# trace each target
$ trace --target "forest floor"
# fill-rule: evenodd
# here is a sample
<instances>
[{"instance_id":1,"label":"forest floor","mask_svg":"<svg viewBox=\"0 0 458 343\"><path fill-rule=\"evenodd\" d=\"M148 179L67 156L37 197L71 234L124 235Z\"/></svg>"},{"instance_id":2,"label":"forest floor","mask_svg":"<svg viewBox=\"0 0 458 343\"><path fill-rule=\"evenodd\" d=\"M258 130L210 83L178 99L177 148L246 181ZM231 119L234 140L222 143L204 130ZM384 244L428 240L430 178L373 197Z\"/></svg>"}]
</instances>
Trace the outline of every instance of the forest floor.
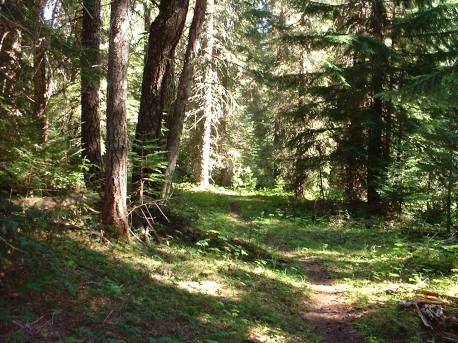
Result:
<instances>
[{"instance_id":1,"label":"forest floor","mask_svg":"<svg viewBox=\"0 0 458 343\"><path fill-rule=\"evenodd\" d=\"M306 274L311 288L313 292L308 301L310 305L310 310L304 315L305 319L313 323L314 330L325 338L322 342L331 343L335 342L344 343L363 343L364 341L358 334L353 321L361 316L352 306L345 292L339 290L333 286L332 281L327 272L322 269L318 261L303 259L302 261L305 265L307 270Z\"/></svg>"},{"instance_id":2,"label":"forest floor","mask_svg":"<svg viewBox=\"0 0 458 343\"><path fill-rule=\"evenodd\" d=\"M324 343L364 343L364 340L358 335L357 330L353 323L355 319L361 316L351 305L349 298L345 294L345 292L339 290L334 286L331 278L318 260L304 257L299 257L292 251L280 245L280 249L283 256L297 260L303 267L312 292L309 296L306 302L309 307L306 312L300 314L303 319L311 323L312 330L321 338L319 340ZM231 203L231 210L233 215L238 219L242 219L241 209L237 206ZM254 224L249 220L244 220L244 224L248 227L253 227ZM271 238L269 244L273 243Z\"/></svg>"},{"instance_id":3,"label":"forest floor","mask_svg":"<svg viewBox=\"0 0 458 343\"><path fill-rule=\"evenodd\" d=\"M101 237L97 214L97 197L74 196L69 199L42 198L25 205L18 203L3 203L0 209L0 313L0 342L117 343L127 342L164 343L369 343L444 342L457 338L458 257L455 248L444 248L436 245L448 236L430 227L383 221L365 222L342 216L334 204L298 202L284 194L239 194L224 192L197 192L185 189L178 192L163 208L168 218L158 215L155 227L161 242L148 247L140 241L141 231L134 229L131 245ZM413 309L398 305L405 300L424 299L446 315L427 329Z\"/></svg>"}]
</instances>

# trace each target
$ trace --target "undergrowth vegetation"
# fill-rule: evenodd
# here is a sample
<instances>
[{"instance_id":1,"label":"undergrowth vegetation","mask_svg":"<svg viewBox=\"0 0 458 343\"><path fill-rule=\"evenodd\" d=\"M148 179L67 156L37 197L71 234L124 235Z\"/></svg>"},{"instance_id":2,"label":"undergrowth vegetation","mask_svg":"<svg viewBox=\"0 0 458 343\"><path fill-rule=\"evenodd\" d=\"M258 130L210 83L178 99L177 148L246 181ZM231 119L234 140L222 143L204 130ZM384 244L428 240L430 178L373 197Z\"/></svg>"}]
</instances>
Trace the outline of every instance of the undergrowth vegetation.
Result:
<instances>
[{"instance_id":1,"label":"undergrowth vegetation","mask_svg":"<svg viewBox=\"0 0 458 343\"><path fill-rule=\"evenodd\" d=\"M97 213L92 209L91 196L46 210L40 203L28 208L6 201L2 203L0 245L1 270L0 323L0 340L7 342L203 342L318 342L323 339L303 316L311 309L307 301L311 293L304 258L319 261L337 287L348 294L352 305L360 314L356 324L362 337L368 342L426 342L434 340L434 333L424 327L413 311L399 306L401 301L419 297L422 291L432 291L455 303L458 292L458 259L456 247L441 247L437 245L449 236L440 227L407 220L384 220L351 218L343 205L339 208L313 202L299 202L285 194L266 193L234 194L223 192L198 192L182 189L176 191L172 199L160 206L164 214L157 214L155 229L161 241L150 248L137 239L130 244L107 240L100 232Z\"/></svg>"}]
</instances>

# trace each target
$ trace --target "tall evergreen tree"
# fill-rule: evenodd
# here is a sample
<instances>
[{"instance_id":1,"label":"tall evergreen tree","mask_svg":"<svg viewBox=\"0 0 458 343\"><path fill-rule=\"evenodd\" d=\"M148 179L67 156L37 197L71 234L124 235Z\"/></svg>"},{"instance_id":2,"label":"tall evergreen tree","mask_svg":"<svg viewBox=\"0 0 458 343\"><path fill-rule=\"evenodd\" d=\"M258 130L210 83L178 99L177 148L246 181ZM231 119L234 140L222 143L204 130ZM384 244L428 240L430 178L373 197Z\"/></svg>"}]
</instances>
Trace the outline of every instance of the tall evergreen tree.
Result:
<instances>
[{"instance_id":1,"label":"tall evergreen tree","mask_svg":"<svg viewBox=\"0 0 458 343\"><path fill-rule=\"evenodd\" d=\"M116 235L120 238L129 239L130 235L127 219L127 165L128 143L126 98L127 94L127 75L129 55L129 20L130 0L114 0L111 4L110 35L108 60L107 115L106 163L105 184L105 192L102 216L103 224L112 226L117 229Z\"/></svg>"},{"instance_id":2,"label":"tall evergreen tree","mask_svg":"<svg viewBox=\"0 0 458 343\"><path fill-rule=\"evenodd\" d=\"M214 29L215 21L214 14L215 0L208 0L207 7L210 14L206 23L206 45L204 49L204 55L207 67L204 78L202 118L203 116L202 124L200 157L201 161L200 166L200 186L204 188L208 187L210 183L211 161L210 157L211 151L211 132L214 113L213 86L215 84L216 74L212 62L214 55L215 36Z\"/></svg>"},{"instance_id":3,"label":"tall evergreen tree","mask_svg":"<svg viewBox=\"0 0 458 343\"><path fill-rule=\"evenodd\" d=\"M46 113L48 85L46 73L46 39L43 33L44 16L43 11L44 13L45 0L38 0L34 6L34 10L36 13L36 20L34 30L34 45L33 54L34 76L34 95L33 99L34 109L34 116L39 128L42 132L42 137L44 141L47 141L48 119Z\"/></svg>"},{"instance_id":4,"label":"tall evergreen tree","mask_svg":"<svg viewBox=\"0 0 458 343\"><path fill-rule=\"evenodd\" d=\"M83 17L81 41L82 49L81 60L81 129L82 157L88 160L93 166L89 172L93 173L102 166L100 127L100 72L101 68L100 51L101 27L100 10L101 3L100 0L83 0Z\"/></svg>"},{"instance_id":5,"label":"tall evergreen tree","mask_svg":"<svg viewBox=\"0 0 458 343\"><path fill-rule=\"evenodd\" d=\"M189 33L188 43L186 51L184 65L180 77L177 89L177 98L173 104L172 112L169 115L171 118L169 122L166 151L167 151L167 167L165 171L165 182L162 194L163 197L170 192L171 184L177 161L186 112L186 107L192 90L195 64L200 46L200 38L207 8L207 0L197 0L195 6L193 18Z\"/></svg>"},{"instance_id":6,"label":"tall evergreen tree","mask_svg":"<svg viewBox=\"0 0 458 343\"><path fill-rule=\"evenodd\" d=\"M139 183L139 195L141 199L144 193L143 184L149 179L152 169L144 167L149 155L153 154L161 145L165 90L170 62L173 57L175 49L182 34L186 19L189 2L188 0L161 0L159 7L159 13L150 27L147 55L143 74L140 106L133 148L133 152L137 154L140 159L140 164L134 167L132 179L134 183ZM150 186L154 185L149 181Z\"/></svg>"}]
</instances>

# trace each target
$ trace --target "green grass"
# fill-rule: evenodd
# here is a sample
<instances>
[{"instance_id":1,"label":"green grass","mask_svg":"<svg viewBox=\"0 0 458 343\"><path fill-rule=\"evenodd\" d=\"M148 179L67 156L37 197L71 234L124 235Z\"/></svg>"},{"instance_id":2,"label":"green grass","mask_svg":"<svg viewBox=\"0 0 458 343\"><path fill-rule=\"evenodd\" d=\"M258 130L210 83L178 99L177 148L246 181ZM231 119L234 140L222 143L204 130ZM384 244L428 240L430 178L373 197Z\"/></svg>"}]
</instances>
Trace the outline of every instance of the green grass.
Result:
<instances>
[{"instance_id":1,"label":"green grass","mask_svg":"<svg viewBox=\"0 0 458 343\"><path fill-rule=\"evenodd\" d=\"M317 342L320 338L300 315L310 309L306 301L311 291L300 258L318 259L339 288L348 292L355 308L362 313L357 323L361 335L369 342L426 342L434 337L433 333L424 329L413 311L399 308L400 301L418 298L417 290L429 290L453 297L458 294L458 260L456 250L445 250L435 245L447 236L433 227L415 227L414 223L350 220L336 212L332 213L311 203L298 203L286 194L233 194L222 192L194 192L190 190L178 190L165 208L172 224L160 219L156 229L163 238L161 244L149 248L135 240L130 245L102 240L97 234L96 217L89 216L88 203L47 213L35 207L24 214L21 209L4 206L2 212L4 242L0 242L1 276L0 311L0 340L11 342L220 342ZM395 292L383 292L386 287L395 285Z\"/></svg>"}]
</instances>

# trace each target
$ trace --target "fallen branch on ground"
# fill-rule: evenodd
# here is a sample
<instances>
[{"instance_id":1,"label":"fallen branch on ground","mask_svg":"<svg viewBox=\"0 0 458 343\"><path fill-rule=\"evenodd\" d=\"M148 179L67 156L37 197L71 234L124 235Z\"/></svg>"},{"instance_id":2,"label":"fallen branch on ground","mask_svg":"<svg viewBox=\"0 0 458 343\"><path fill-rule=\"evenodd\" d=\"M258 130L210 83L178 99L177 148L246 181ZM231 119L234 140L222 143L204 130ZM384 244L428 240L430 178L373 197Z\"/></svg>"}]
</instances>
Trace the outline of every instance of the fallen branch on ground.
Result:
<instances>
[{"instance_id":1,"label":"fallen branch on ground","mask_svg":"<svg viewBox=\"0 0 458 343\"><path fill-rule=\"evenodd\" d=\"M451 332L446 332L445 329L452 329L458 327L458 307L447 308L448 302L425 299L420 300L402 301L401 306L413 308L421 320L424 325L434 331L437 337L453 342L458 342L458 334Z\"/></svg>"}]
</instances>

